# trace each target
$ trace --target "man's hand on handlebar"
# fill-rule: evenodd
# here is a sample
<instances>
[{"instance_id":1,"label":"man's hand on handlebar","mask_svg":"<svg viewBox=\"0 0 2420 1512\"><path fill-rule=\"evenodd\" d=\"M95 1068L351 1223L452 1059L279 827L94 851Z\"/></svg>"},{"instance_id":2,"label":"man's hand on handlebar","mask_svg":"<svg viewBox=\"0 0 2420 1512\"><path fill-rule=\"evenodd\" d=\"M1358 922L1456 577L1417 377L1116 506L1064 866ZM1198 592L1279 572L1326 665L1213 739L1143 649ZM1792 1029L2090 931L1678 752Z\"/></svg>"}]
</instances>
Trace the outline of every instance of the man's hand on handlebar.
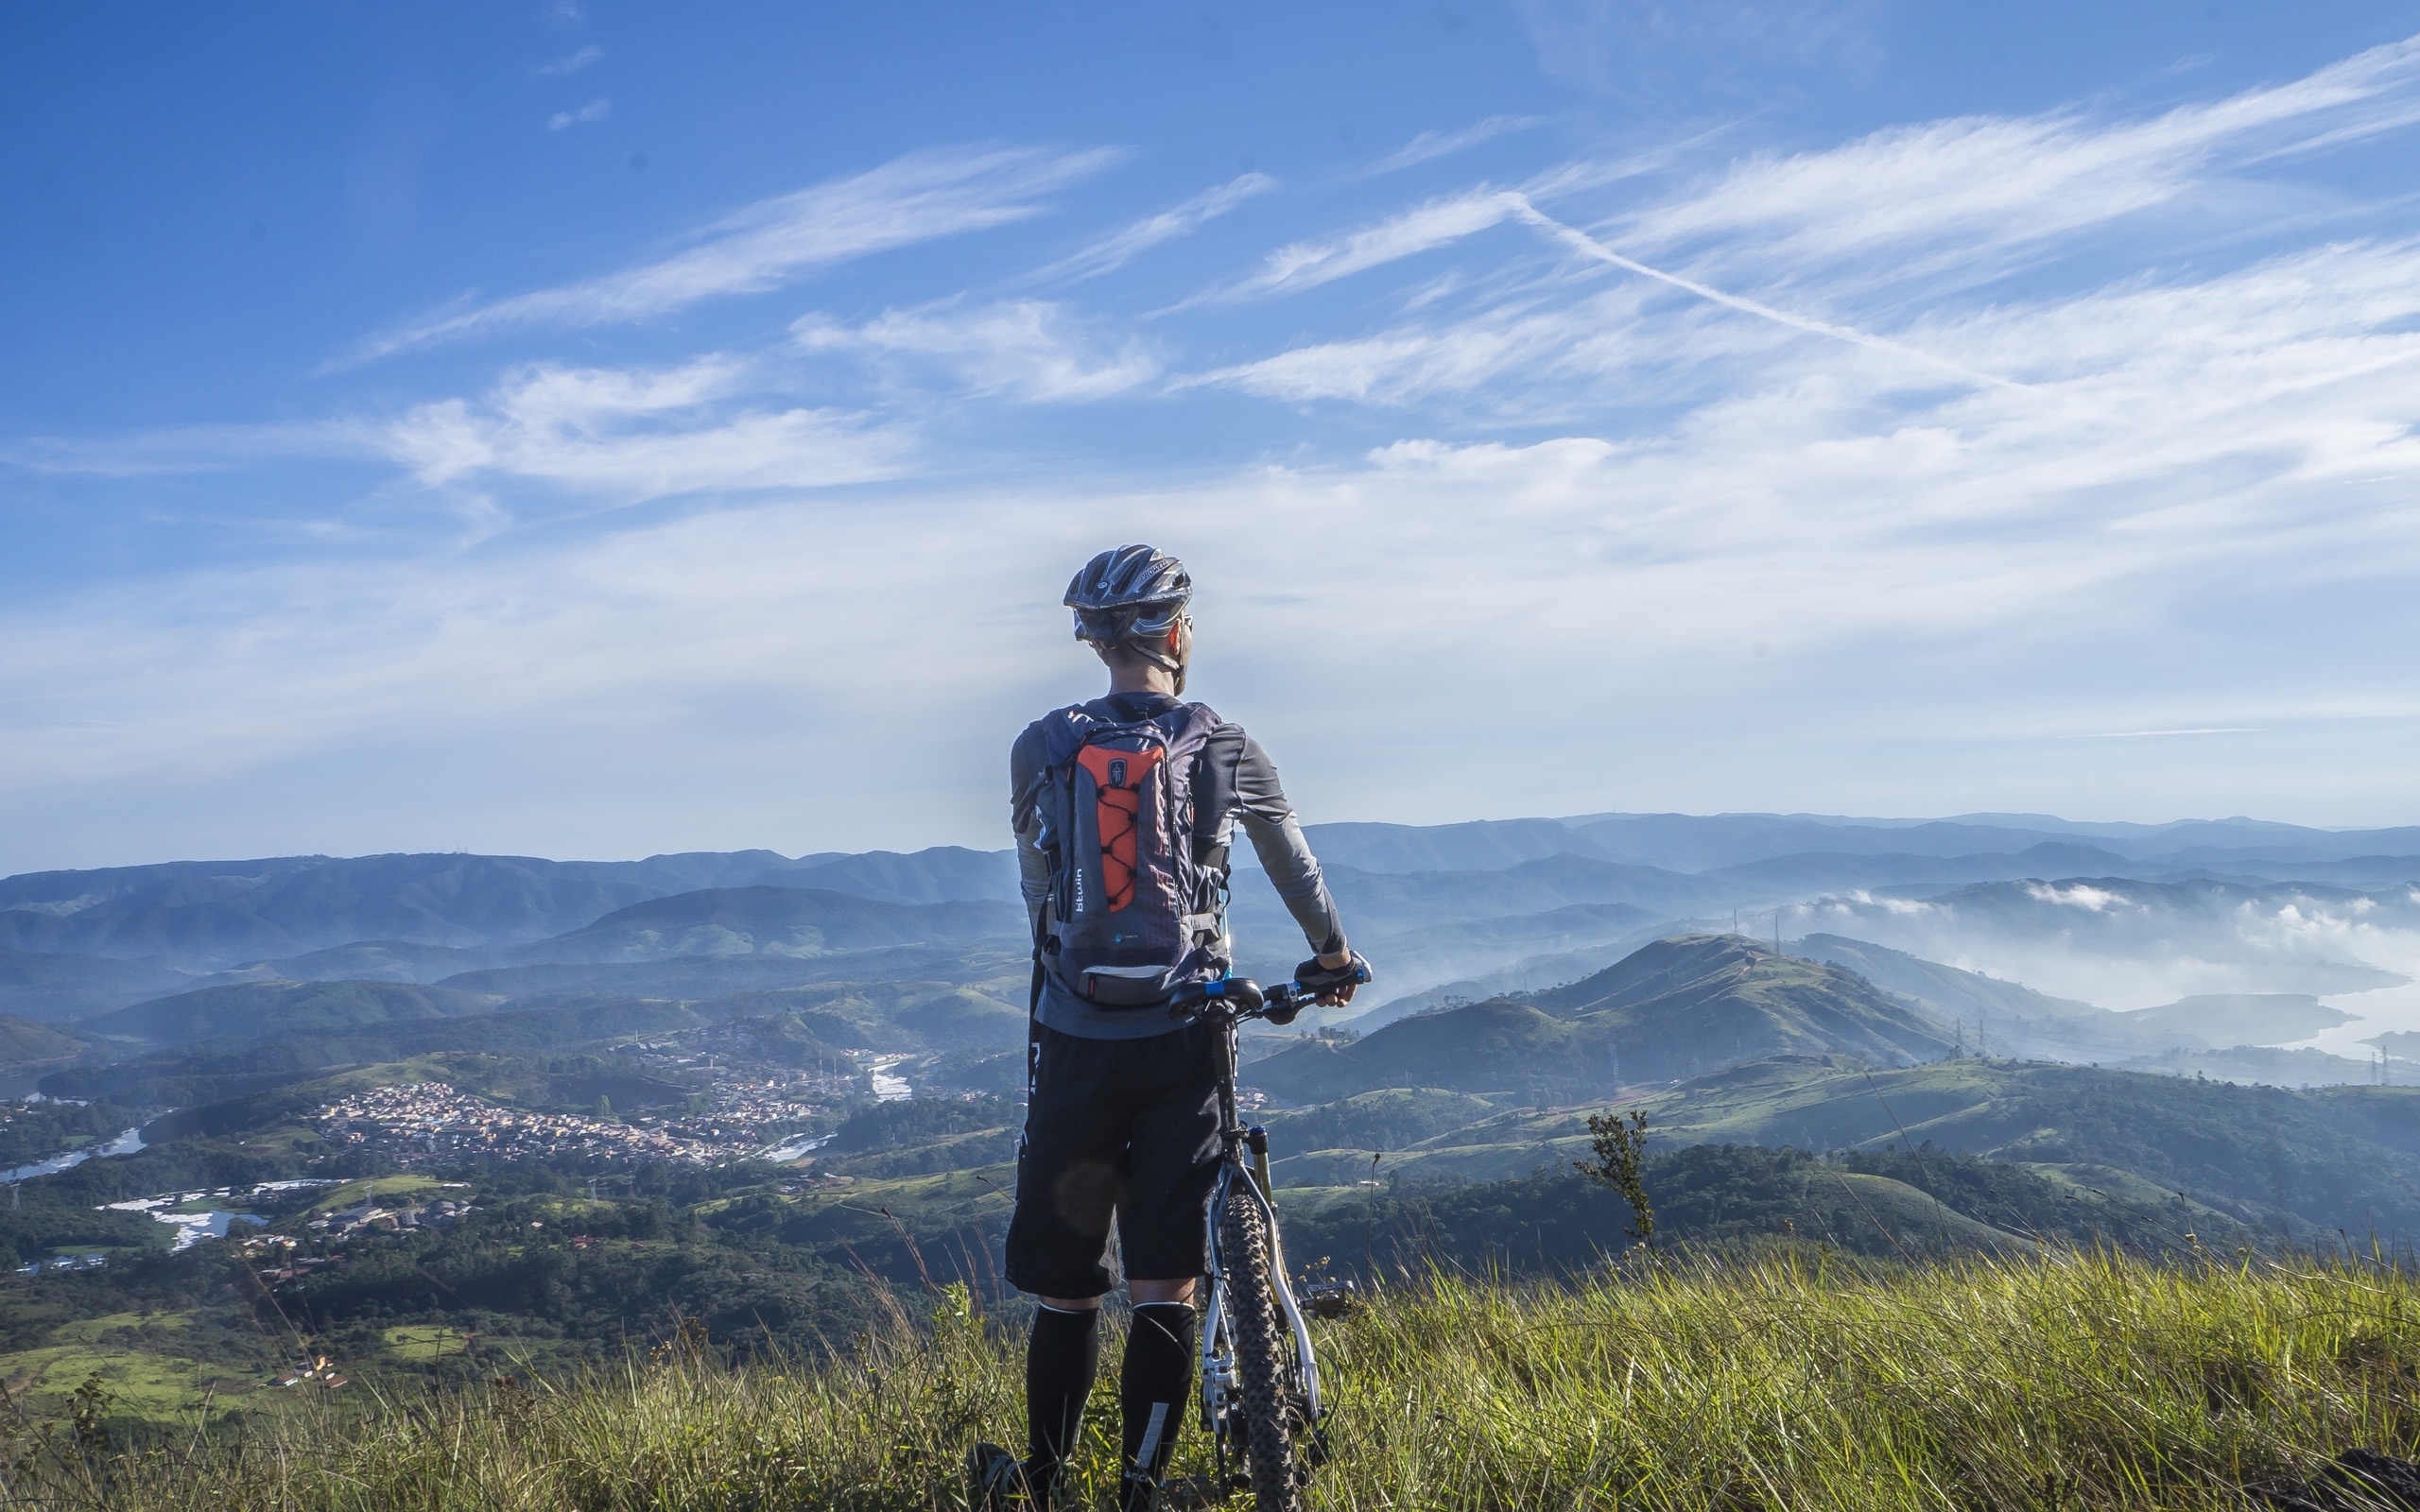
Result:
<instances>
[{"instance_id":1,"label":"man's hand on handlebar","mask_svg":"<svg viewBox=\"0 0 2420 1512\"><path fill-rule=\"evenodd\" d=\"M1356 953L1348 950L1339 954L1315 956L1297 967L1293 977L1297 984L1317 993L1317 1002L1322 1005L1340 1005L1350 1003L1358 986L1370 980L1372 974L1366 961Z\"/></svg>"}]
</instances>

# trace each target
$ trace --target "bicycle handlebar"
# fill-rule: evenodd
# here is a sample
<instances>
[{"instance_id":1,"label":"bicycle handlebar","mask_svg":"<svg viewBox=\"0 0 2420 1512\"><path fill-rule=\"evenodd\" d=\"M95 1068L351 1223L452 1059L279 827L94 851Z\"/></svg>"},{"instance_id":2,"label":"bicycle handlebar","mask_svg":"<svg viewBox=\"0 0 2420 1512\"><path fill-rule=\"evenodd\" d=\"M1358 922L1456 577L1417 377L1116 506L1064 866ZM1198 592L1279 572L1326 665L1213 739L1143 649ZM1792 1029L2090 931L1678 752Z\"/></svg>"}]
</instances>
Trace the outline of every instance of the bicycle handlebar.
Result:
<instances>
[{"instance_id":1,"label":"bicycle handlebar","mask_svg":"<svg viewBox=\"0 0 2420 1512\"><path fill-rule=\"evenodd\" d=\"M1311 1005L1324 989L1289 982L1265 989L1250 978L1229 978L1193 986L1179 992L1168 1007L1172 1019L1198 1022L1221 1019L1236 1022L1257 1018L1281 1025L1288 1023L1305 1007ZM1367 966L1357 964L1354 980L1357 984L1371 979Z\"/></svg>"}]
</instances>

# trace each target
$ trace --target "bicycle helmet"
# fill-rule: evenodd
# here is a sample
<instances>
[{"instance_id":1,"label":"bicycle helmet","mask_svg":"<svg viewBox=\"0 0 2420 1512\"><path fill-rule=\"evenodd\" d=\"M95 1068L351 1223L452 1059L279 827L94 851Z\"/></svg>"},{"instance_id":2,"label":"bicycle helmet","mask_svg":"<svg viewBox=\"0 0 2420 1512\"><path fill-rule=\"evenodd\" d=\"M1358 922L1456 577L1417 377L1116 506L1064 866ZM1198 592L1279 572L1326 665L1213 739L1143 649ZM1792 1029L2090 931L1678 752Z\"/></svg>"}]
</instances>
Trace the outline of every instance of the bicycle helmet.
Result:
<instances>
[{"instance_id":1,"label":"bicycle helmet","mask_svg":"<svg viewBox=\"0 0 2420 1512\"><path fill-rule=\"evenodd\" d=\"M1183 562L1146 544L1133 544L1104 551L1093 558L1072 579L1063 601L1074 612L1074 637L1090 644L1104 657L1121 647L1174 673L1181 692L1185 668L1182 657L1168 654L1168 632L1184 622L1193 587Z\"/></svg>"}]
</instances>

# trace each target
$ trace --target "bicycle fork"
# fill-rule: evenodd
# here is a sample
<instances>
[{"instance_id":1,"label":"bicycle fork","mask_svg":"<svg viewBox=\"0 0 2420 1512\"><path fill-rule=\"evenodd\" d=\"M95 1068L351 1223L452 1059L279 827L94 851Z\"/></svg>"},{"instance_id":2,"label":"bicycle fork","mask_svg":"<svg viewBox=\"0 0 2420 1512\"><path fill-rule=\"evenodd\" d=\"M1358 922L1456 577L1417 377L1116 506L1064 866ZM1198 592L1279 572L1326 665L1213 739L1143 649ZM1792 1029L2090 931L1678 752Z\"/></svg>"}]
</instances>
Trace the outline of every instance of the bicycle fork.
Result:
<instances>
[{"instance_id":1,"label":"bicycle fork","mask_svg":"<svg viewBox=\"0 0 2420 1512\"><path fill-rule=\"evenodd\" d=\"M1253 1151L1255 1168L1249 1171L1234 1160L1226 1162L1213 1194L1213 1213L1222 1210L1239 1180L1266 1215L1270 1274L1268 1280L1294 1344L1296 1374L1302 1395L1306 1434L1322 1417L1317 1360L1307 1324L1288 1283L1282 1239L1265 1182L1266 1143L1264 1135ZM1210 1237L1211 1259L1209 1298L1201 1336L1201 1423L1218 1444L1223 1467L1228 1423L1237 1390L1230 1301L1229 1263L1213 1223Z\"/></svg>"}]
</instances>

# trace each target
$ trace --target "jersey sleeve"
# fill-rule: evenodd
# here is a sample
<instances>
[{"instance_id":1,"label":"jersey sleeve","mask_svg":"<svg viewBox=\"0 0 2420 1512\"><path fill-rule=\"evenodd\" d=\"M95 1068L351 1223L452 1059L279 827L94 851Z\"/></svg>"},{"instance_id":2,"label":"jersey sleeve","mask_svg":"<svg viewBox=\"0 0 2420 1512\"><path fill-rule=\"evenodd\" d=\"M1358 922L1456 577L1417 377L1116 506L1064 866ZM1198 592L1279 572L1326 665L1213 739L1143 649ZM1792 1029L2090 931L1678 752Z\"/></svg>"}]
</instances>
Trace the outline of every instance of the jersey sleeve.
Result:
<instances>
[{"instance_id":1,"label":"jersey sleeve","mask_svg":"<svg viewBox=\"0 0 2420 1512\"><path fill-rule=\"evenodd\" d=\"M1013 745L1011 761L1011 827L1014 837L1021 896L1028 916L1029 928L1038 937L1051 880L1051 862L1040 843L1043 827L1040 799L1048 776L1039 727L1029 727Z\"/></svg>"},{"instance_id":2,"label":"jersey sleeve","mask_svg":"<svg viewBox=\"0 0 2420 1512\"><path fill-rule=\"evenodd\" d=\"M1237 817L1267 876L1304 933L1315 954L1334 955L1347 949L1342 924L1317 861L1286 796L1272 762L1259 744L1230 725L1219 732L1234 731L1233 799Z\"/></svg>"}]
</instances>

